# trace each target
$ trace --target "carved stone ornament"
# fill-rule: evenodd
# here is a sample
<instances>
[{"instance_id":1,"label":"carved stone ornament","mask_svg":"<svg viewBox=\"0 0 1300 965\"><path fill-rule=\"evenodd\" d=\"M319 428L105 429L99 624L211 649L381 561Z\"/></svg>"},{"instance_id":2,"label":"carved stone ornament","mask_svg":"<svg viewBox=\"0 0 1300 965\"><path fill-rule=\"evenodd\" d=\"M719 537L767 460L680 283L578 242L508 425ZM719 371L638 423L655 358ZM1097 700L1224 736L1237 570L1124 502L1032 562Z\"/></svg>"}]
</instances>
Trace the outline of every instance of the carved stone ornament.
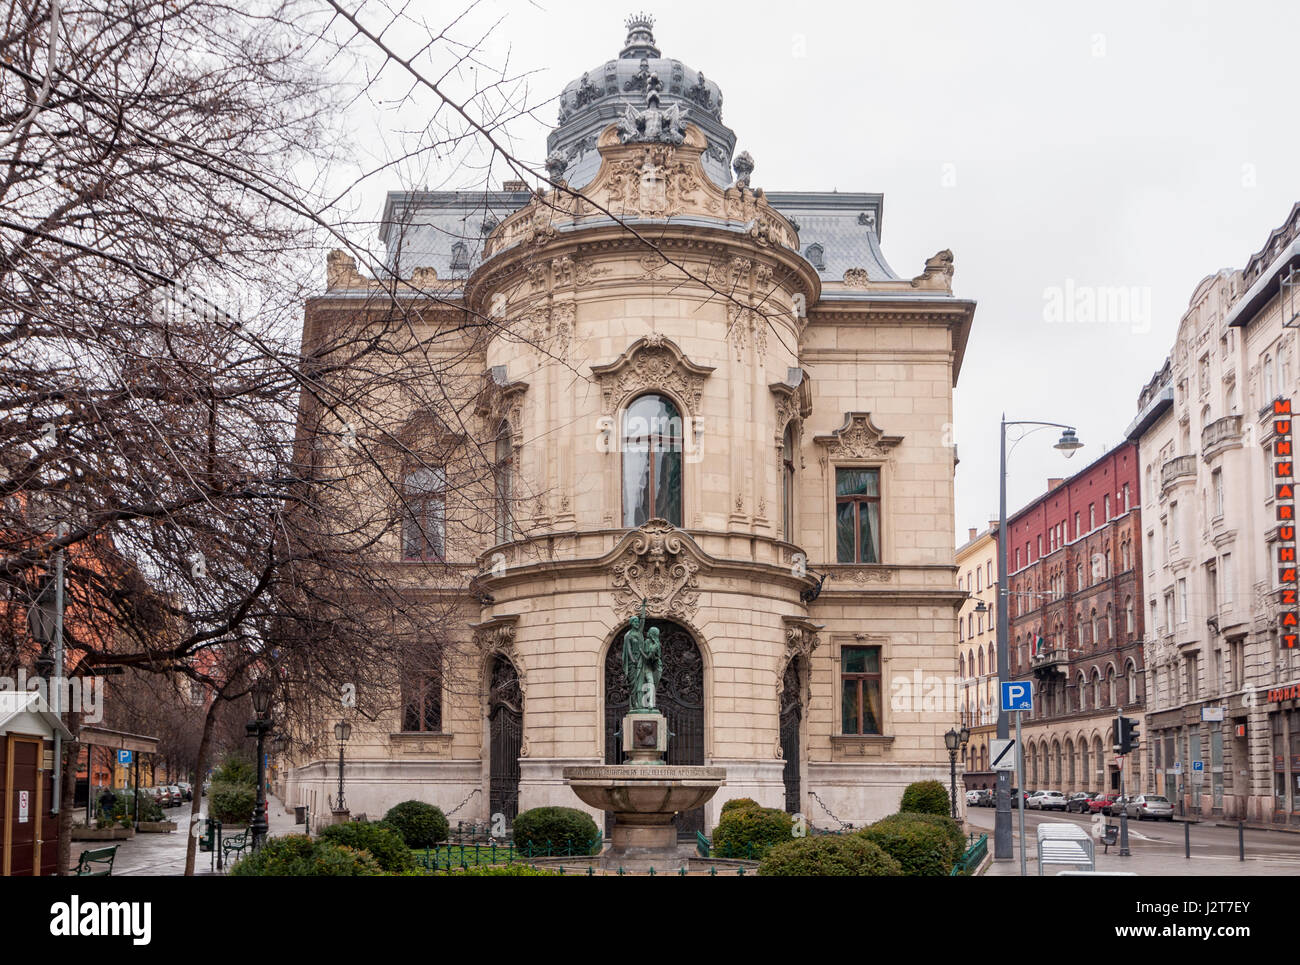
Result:
<instances>
[{"instance_id":1,"label":"carved stone ornament","mask_svg":"<svg viewBox=\"0 0 1300 965\"><path fill-rule=\"evenodd\" d=\"M682 401L688 410L684 415L693 416L700 408L704 383L714 369L691 362L672 341L655 332L634 342L614 363L592 367L592 372L601 387L603 411L612 415L630 396L649 388L665 389Z\"/></svg>"},{"instance_id":2,"label":"carved stone ornament","mask_svg":"<svg viewBox=\"0 0 1300 965\"><path fill-rule=\"evenodd\" d=\"M942 250L926 261L923 273L911 280L912 287L918 288L950 291L954 268L954 258L951 250Z\"/></svg>"},{"instance_id":3,"label":"carved stone ornament","mask_svg":"<svg viewBox=\"0 0 1300 965\"><path fill-rule=\"evenodd\" d=\"M610 567L614 589L614 610L621 619L639 611L644 599L648 616L666 619L690 620L698 610L700 557L689 537L665 520L656 518L648 521L625 538Z\"/></svg>"},{"instance_id":4,"label":"carved stone ornament","mask_svg":"<svg viewBox=\"0 0 1300 965\"><path fill-rule=\"evenodd\" d=\"M903 441L903 437L886 435L873 422L869 412L847 412L843 426L828 435L814 436L814 443L827 449L827 456L832 460L841 460L887 458L892 449Z\"/></svg>"},{"instance_id":5,"label":"carved stone ornament","mask_svg":"<svg viewBox=\"0 0 1300 965\"><path fill-rule=\"evenodd\" d=\"M689 111L674 102L664 109L660 102L661 83L654 72L649 72L645 80L646 103L643 109L635 109L629 104L617 123L620 138L623 143L661 142L677 145L684 142L686 131L686 118Z\"/></svg>"},{"instance_id":6,"label":"carved stone ornament","mask_svg":"<svg viewBox=\"0 0 1300 965\"><path fill-rule=\"evenodd\" d=\"M870 281L868 273L865 269L859 268L849 268L845 273L843 277L843 281L846 287L857 289L867 289L870 285Z\"/></svg>"},{"instance_id":7,"label":"carved stone ornament","mask_svg":"<svg viewBox=\"0 0 1300 965\"><path fill-rule=\"evenodd\" d=\"M797 656L809 658L820 643L820 631L825 627L814 623L803 617L786 616L782 618L785 626L785 654L783 664ZM778 684L778 694L781 689Z\"/></svg>"},{"instance_id":8,"label":"carved stone ornament","mask_svg":"<svg viewBox=\"0 0 1300 965\"><path fill-rule=\"evenodd\" d=\"M498 653L509 659L516 669L520 691L527 691L526 674L516 646L516 633L519 616L511 614L492 618L480 624L470 624L474 645L483 656Z\"/></svg>"}]
</instances>

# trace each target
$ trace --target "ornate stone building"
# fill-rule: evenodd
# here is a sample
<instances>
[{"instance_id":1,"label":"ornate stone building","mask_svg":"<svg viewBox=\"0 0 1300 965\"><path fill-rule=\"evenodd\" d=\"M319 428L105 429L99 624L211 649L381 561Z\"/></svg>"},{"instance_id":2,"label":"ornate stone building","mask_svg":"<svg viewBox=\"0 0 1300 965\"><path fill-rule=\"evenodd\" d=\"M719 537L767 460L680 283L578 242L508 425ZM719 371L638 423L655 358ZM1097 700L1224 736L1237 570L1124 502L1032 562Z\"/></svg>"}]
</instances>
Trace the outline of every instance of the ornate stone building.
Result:
<instances>
[{"instance_id":1,"label":"ornate stone building","mask_svg":"<svg viewBox=\"0 0 1300 965\"><path fill-rule=\"evenodd\" d=\"M743 796L803 814L815 825L859 824L895 810L906 783L948 777L943 735L956 721L956 705L924 699L926 689L955 677L957 591L952 546L954 452L945 435L975 304L952 294L953 256L941 251L911 278L895 275L880 250L883 196L870 193L766 192L750 185L754 163L722 121L719 85L657 50L648 19L632 18L623 52L565 87L546 165L556 186L533 192L516 182L489 193L407 192L390 195L382 225L392 273L438 294L425 305L430 325L452 327L460 318L504 318L501 331L459 364L482 388L466 416L477 445L497 447L501 504L494 529L445 562L475 573L444 680L425 681L420 712L358 722L348 750L348 804L372 815L405 798L422 798L467 821L546 804L581 806L560 778L563 766L620 760L615 730L628 705L615 646L643 601L666 646L660 701L671 726L670 762L725 766L727 784L703 813L681 815L682 830L712 827L725 800ZM377 285L335 256L326 292L306 306L309 332L375 309ZM296 760L285 802L323 808L336 780L334 758ZM387 548L414 586L436 591L436 579L394 534Z\"/></svg>"},{"instance_id":2,"label":"ornate stone building","mask_svg":"<svg viewBox=\"0 0 1300 965\"><path fill-rule=\"evenodd\" d=\"M1009 670L1012 679L1035 678L1035 708L1023 723L1026 789L1056 789L1064 791L1105 791L1119 788L1113 750L1113 725L1118 711L1141 720L1144 702L1142 595L1138 457L1136 445L1125 441L1070 478L1049 480L1048 491L1008 519ZM1136 794L1145 789L1140 754L1129 755L1125 791Z\"/></svg>"}]
</instances>

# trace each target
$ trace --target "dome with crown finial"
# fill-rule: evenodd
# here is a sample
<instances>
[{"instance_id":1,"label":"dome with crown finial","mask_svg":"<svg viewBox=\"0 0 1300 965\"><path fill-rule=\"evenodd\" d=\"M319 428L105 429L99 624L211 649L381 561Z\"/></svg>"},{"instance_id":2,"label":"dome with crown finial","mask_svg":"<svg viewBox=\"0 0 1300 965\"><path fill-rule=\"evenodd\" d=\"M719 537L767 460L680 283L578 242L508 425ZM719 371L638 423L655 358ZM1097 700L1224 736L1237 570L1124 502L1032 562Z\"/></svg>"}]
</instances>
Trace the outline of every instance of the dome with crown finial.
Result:
<instances>
[{"instance_id":1,"label":"dome with crown finial","mask_svg":"<svg viewBox=\"0 0 1300 965\"><path fill-rule=\"evenodd\" d=\"M559 123L547 140L547 168L553 178L562 177L577 189L594 179L601 161L595 144L602 131L628 114L647 107L647 97L655 100L654 106L700 128L708 143L702 159L706 174L721 187L732 183L731 164L736 142L736 134L722 123L722 93L719 85L677 60L663 57L653 35L654 17L639 13L626 19L627 37L618 56L588 71L565 87L559 98Z\"/></svg>"}]
</instances>

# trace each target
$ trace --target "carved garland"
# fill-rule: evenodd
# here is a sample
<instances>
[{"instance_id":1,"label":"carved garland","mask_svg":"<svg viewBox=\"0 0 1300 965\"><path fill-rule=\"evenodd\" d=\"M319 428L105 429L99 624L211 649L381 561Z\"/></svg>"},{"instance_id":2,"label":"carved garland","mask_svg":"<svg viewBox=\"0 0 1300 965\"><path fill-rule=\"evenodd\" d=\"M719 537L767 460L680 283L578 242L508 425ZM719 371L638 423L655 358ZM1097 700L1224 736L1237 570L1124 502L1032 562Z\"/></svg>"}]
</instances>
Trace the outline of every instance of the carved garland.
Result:
<instances>
[{"instance_id":1,"label":"carved garland","mask_svg":"<svg viewBox=\"0 0 1300 965\"><path fill-rule=\"evenodd\" d=\"M689 539L670 523L661 519L652 519L630 535L624 549L611 566L614 590L614 607L616 614L625 619L638 612L644 599L649 615L658 618L689 621L698 610L700 563L688 549Z\"/></svg>"},{"instance_id":2,"label":"carved garland","mask_svg":"<svg viewBox=\"0 0 1300 965\"><path fill-rule=\"evenodd\" d=\"M683 415L694 416L701 406L704 382L715 369L690 362L673 342L655 332L633 343L617 361L607 365L593 366L592 371L601 387L603 411L611 415L632 396L649 388L665 389L682 401L688 411Z\"/></svg>"},{"instance_id":3,"label":"carved garland","mask_svg":"<svg viewBox=\"0 0 1300 965\"><path fill-rule=\"evenodd\" d=\"M873 423L870 412L847 412L843 426L829 434L814 437L814 442L827 450L822 463L828 459L832 461L841 460L887 458L892 450L903 441L902 435L887 435Z\"/></svg>"}]
</instances>

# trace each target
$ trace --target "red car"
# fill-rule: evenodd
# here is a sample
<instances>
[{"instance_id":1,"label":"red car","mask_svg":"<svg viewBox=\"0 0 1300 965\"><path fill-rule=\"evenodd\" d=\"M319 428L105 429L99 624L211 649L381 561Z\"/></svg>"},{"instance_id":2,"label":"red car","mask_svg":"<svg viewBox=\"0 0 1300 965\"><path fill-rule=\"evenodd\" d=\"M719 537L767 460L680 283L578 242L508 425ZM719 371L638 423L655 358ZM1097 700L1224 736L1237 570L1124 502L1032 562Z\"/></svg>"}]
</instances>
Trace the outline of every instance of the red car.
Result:
<instances>
[{"instance_id":1,"label":"red car","mask_svg":"<svg viewBox=\"0 0 1300 965\"><path fill-rule=\"evenodd\" d=\"M1110 808L1120 796L1116 793L1105 793L1099 795L1088 802L1089 813L1093 814L1100 813L1110 814Z\"/></svg>"}]
</instances>

